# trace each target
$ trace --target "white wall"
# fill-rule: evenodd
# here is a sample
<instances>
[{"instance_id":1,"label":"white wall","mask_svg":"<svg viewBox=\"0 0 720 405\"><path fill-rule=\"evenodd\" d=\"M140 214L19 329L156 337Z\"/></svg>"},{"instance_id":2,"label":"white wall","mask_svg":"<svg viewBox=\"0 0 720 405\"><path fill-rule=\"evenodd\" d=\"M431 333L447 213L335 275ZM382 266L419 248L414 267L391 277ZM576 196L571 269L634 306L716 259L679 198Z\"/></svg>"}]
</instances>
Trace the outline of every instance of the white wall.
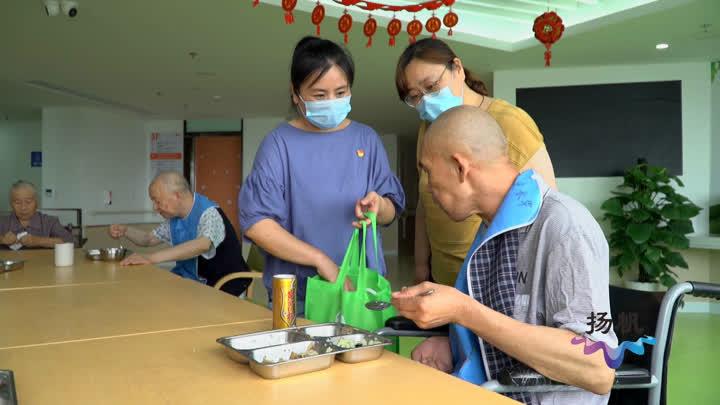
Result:
<instances>
[{"instance_id":1,"label":"white wall","mask_svg":"<svg viewBox=\"0 0 720 405\"><path fill-rule=\"evenodd\" d=\"M710 156L711 142L710 122L711 118L709 75L707 62L648 65L630 65L572 68L544 68L531 70L497 71L494 75L495 96L514 104L516 88L526 88L554 86L678 80L682 81L683 181L686 187L679 191L704 209L693 221L696 232L700 234L708 234L708 207L710 195L710 184L711 162ZM610 191L622 181L620 177L608 177L604 178L562 178L557 181L560 190L574 197L587 206L596 217L602 216L600 206L603 201L610 197ZM544 134L547 138L552 134Z\"/></svg>"},{"instance_id":2,"label":"white wall","mask_svg":"<svg viewBox=\"0 0 720 405\"><path fill-rule=\"evenodd\" d=\"M710 199L711 205L720 204L720 73L711 86L711 113L712 117L711 121L712 139L712 167L711 176Z\"/></svg>"},{"instance_id":3,"label":"white wall","mask_svg":"<svg viewBox=\"0 0 720 405\"><path fill-rule=\"evenodd\" d=\"M281 123L287 120L285 117L257 117L244 119L243 146L243 181L251 171L256 153L262 141L267 134Z\"/></svg>"},{"instance_id":4,"label":"white wall","mask_svg":"<svg viewBox=\"0 0 720 405\"><path fill-rule=\"evenodd\" d=\"M157 131L182 131L182 121L148 121L141 116L121 111L79 107L53 107L42 109L42 146L43 152L42 189L53 189L53 196L48 196L44 191L42 199L44 207L65 208L83 208L83 221L88 225L96 225L114 223L159 222L161 217L151 213L152 207L147 192L150 174L149 163L150 133ZM103 190L112 191L113 201L110 207L104 205Z\"/></svg>"},{"instance_id":5,"label":"white wall","mask_svg":"<svg viewBox=\"0 0 720 405\"><path fill-rule=\"evenodd\" d=\"M9 210L9 198L8 191L11 184L20 179L30 181L39 187L41 183L41 167L31 167L30 155L32 151L41 151L41 121L17 121L11 120L9 121L0 121L0 211Z\"/></svg>"}]
</instances>

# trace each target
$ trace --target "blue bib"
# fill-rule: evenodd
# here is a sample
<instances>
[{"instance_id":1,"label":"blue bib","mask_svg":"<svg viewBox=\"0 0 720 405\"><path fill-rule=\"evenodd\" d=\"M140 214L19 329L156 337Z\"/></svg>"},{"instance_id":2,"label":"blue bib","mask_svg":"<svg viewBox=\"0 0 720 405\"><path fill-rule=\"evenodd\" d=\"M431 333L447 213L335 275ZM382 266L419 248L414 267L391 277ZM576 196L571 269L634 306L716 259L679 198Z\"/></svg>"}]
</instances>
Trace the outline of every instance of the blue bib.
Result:
<instances>
[{"instance_id":1,"label":"blue bib","mask_svg":"<svg viewBox=\"0 0 720 405\"><path fill-rule=\"evenodd\" d=\"M542 196L540 186L534 177L535 171L529 170L519 175L508 192L489 227L481 226L460 270L456 281L455 288L468 295L472 296L469 290L468 266L474 254L479 247L492 238L507 231L531 224L538 215L542 202ZM479 338L473 331L457 324L450 324L450 339L454 368L453 375L466 381L479 385L485 383L488 379Z\"/></svg>"},{"instance_id":2,"label":"blue bib","mask_svg":"<svg viewBox=\"0 0 720 405\"><path fill-rule=\"evenodd\" d=\"M173 247L185 242L193 240L197 238L197 231L201 216L207 209L217 207L217 204L206 197L200 194L195 193L193 207L190 213L184 218L177 217L169 220L169 224ZM172 270L173 273L182 277L205 283L206 281L198 276L197 256L193 258L177 261L175 266Z\"/></svg>"}]
</instances>

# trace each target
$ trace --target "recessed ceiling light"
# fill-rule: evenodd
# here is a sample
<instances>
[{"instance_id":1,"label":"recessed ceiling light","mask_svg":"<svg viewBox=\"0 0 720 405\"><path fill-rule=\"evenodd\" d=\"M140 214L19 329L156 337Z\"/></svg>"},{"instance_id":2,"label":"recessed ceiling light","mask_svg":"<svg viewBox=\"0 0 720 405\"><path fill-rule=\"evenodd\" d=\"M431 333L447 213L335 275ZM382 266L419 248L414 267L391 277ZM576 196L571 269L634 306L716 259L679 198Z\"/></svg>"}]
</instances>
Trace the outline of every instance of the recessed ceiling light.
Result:
<instances>
[{"instance_id":1,"label":"recessed ceiling light","mask_svg":"<svg viewBox=\"0 0 720 405\"><path fill-rule=\"evenodd\" d=\"M659 43L656 45L656 49L660 50L664 50L668 48L669 48L669 44L665 43Z\"/></svg>"}]
</instances>

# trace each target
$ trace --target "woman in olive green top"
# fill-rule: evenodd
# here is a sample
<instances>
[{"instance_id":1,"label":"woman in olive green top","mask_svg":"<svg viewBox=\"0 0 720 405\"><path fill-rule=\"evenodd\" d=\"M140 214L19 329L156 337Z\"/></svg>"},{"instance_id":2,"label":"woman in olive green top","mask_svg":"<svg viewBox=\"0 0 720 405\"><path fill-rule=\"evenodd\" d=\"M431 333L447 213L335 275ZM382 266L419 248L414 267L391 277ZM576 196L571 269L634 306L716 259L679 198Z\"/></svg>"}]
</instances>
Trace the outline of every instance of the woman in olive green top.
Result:
<instances>
[{"instance_id":1,"label":"woman in olive green top","mask_svg":"<svg viewBox=\"0 0 720 405\"><path fill-rule=\"evenodd\" d=\"M399 97L411 107L417 109L422 121L418 137L418 149L421 144L426 126L447 109L463 104L477 106L486 111L496 119L508 140L509 155L514 165L520 170L535 169L551 187L556 188L555 176L550 158L544 144L543 137L534 121L525 111L502 100L489 97L486 87L472 72L464 68L461 61L446 43L440 40L427 38L416 42L405 49L398 62L396 73L396 84ZM416 283L428 280L431 272L434 281L448 285L454 285L455 279L480 224L479 216L457 223L452 221L433 200L431 194L427 189L427 177L420 170L419 199L416 211L415 258Z\"/></svg>"}]
</instances>

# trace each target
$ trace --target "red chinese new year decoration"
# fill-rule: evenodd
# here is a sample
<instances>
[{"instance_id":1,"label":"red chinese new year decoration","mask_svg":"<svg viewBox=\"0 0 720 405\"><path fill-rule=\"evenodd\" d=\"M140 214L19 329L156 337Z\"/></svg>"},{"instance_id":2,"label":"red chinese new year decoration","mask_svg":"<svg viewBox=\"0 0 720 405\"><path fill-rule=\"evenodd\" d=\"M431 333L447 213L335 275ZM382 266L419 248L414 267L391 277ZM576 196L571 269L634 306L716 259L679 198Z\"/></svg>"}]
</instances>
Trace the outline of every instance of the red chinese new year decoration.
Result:
<instances>
[{"instance_id":1,"label":"red chinese new year decoration","mask_svg":"<svg viewBox=\"0 0 720 405\"><path fill-rule=\"evenodd\" d=\"M351 15L347 13L346 9L344 13L341 17L338 22L338 28L340 32L344 34L344 43L347 44L349 40L348 33L352 27L352 19Z\"/></svg>"},{"instance_id":2,"label":"red chinese new year decoration","mask_svg":"<svg viewBox=\"0 0 720 405\"><path fill-rule=\"evenodd\" d=\"M390 36L389 42L389 46L395 46L396 40L395 42L395 37L399 34L402 29L402 23L398 18L393 17L393 19L389 22L387 27L387 31Z\"/></svg>"},{"instance_id":3,"label":"red chinese new year decoration","mask_svg":"<svg viewBox=\"0 0 720 405\"><path fill-rule=\"evenodd\" d=\"M352 17L348 12L348 8L352 7L371 12L376 10L396 12L402 11L416 13L425 10L432 11L432 16L424 24L415 17L407 25L407 31L410 37L410 42L414 43L417 36L422 33L424 27L435 39L443 24L449 28L448 36L453 34L453 28L457 25L459 18L457 14L452 11L452 7L456 0L426 0L416 3L402 5L381 3L367 0L326 0L345 7L345 11L338 22L338 29L343 34L345 44L349 42L349 32L352 28ZM311 18L312 24L316 26L316 35L320 36L320 26L324 19L326 11L320 0L316 0L316 5L312 11ZM403 23L393 13L393 17L386 28L389 35L389 46L395 46L395 37L402 31ZM299 0L281 0L281 6L285 13L284 17L287 25L295 22L293 12ZM363 32L368 38L367 47L372 46L372 37L376 32L378 22L370 15L363 27ZM449 12L440 20L434 12L442 7L450 7ZM252 6L256 7L261 0L252 0Z\"/></svg>"},{"instance_id":4,"label":"red chinese new year decoration","mask_svg":"<svg viewBox=\"0 0 720 405\"><path fill-rule=\"evenodd\" d=\"M364 34L368 37L368 41L366 45L366 47L371 47L372 45L372 37L375 33L377 28L377 21L371 16L369 16L368 20L364 23L363 30Z\"/></svg>"},{"instance_id":5,"label":"red chinese new year decoration","mask_svg":"<svg viewBox=\"0 0 720 405\"><path fill-rule=\"evenodd\" d=\"M451 36L453 35L453 27L457 25L459 19L458 15L451 10L450 11L450 12L446 14L443 18L443 23L445 26L449 28L448 35Z\"/></svg>"},{"instance_id":6,"label":"red chinese new year decoration","mask_svg":"<svg viewBox=\"0 0 720 405\"><path fill-rule=\"evenodd\" d=\"M450 6L454 4L456 0L431 0L409 5L394 5L386 4L364 0L331 0L346 7L350 6L354 6L364 10L370 11L379 10L396 12L401 11L416 13L422 10L428 10L433 11L444 6Z\"/></svg>"},{"instance_id":7,"label":"red chinese new year decoration","mask_svg":"<svg viewBox=\"0 0 720 405\"><path fill-rule=\"evenodd\" d=\"M325 10L323 5L318 1L317 4L313 10L311 16L311 20L314 25L316 25L316 35L319 36L320 34L320 25L324 18L325 14Z\"/></svg>"},{"instance_id":8,"label":"red chinese new year decoration","mask_svg":"<svg viewBox=\"0 0 720 405\"><path fill-rule=\"evenodd\" d=\"M294 23L294 17L292 13L293 10L297 4L297 0L282 0L282 7L284 11L285 9L285 20L286 24L290 24Z\"/></svg>"},{"instance_id":9,"label":"red chinese new year decoration","mask_svg":"<svg viewBox=\"0 0 720 405\"><path fill-rule=\"evenodd\" d=\"M432 33L432 39L437 39L436 32L440 30L441 26L441 20L437 17L433 15L430 19L426 22L425 27L428 32Z\"/></svg>"},{"instance_id":10,"label":"red chinese new year decoration","mask_svg":"<svg viewBox=\"0 0 720 405\"><path fill-rule=\"evenodd\" d=\"M408 23L407 27L407 31L410 36L410 40L409 41L411 44L416 42L416 36L417 36L421 33L423 28L423 24L418 20L414 18L411 22Z\"/></svg>"},{"instance_id":11,"label":"red chinese new year decoration","mask_svg":"<svg viewBox=\"0 0 720 405\"><path fill-rule=\"evenodd\" d=\"M537 17L534 22L533 29L537 40L544 44L546 51L544 55L545 59L545 67L550 66L551 56L552 58L551 49L552 45L560 39L564 30L564 26L561 18L553 11L549 11Z\"/></svg>"}]
</instances>

